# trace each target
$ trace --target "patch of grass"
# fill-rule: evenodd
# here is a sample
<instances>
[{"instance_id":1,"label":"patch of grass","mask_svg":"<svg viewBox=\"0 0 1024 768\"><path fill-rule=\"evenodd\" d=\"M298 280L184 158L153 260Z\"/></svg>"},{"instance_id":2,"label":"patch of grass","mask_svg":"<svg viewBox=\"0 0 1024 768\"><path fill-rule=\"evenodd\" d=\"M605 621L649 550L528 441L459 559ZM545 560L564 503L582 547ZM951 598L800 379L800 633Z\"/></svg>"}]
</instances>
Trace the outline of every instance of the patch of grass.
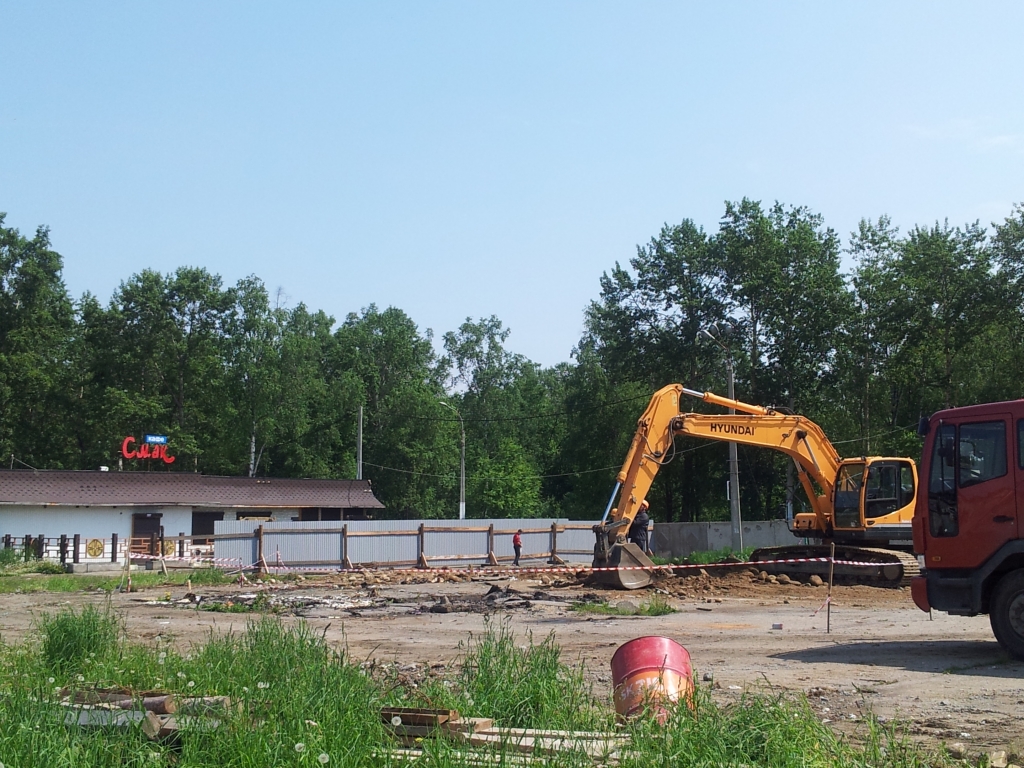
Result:
<instances>
[{"instance_id":1,"label":"patch of grass","mask_svg":"<svg viewBox=\"0 0 1024 768\"><path fill-rule=\"evenodd\" d=\"M66 569L58 563L37 558L23 549L9 548L1 548L0 553L0 577L8 577L32 573L51 574L66 574Z\"/></svg>"},{"instance_id":2,"label":"patch of grass","mask_svg":"<svg viewBox=\"0 0 1024 768\"><path fill-rule=\"evenodd\" d=\"M655 593L647 603L641 603L639 614L646 616L660 616L675 613L676 609L661 595Z\"/></svg>"},{"instance_id":3,"label":"patch of grass","mask_svg":"<svg viewBox=\"0 0 1024 768\"><path fill-rule=\"evenodd\" d=\"M37 621L37 628L42 639L41 652L47 667L58 674L65 675L82 667L86 662L95 663L96 659L105 659L116 651L120 632L120 623L108 604L102 611L94 606L86 606L79 613L69 607L54 615L44 615Z\"/></svg>"},{"instance_id":4,"label":"patch of grass","mask_svg":"<svg viewBox=\"0 0 1024 768\"><path fill-rule=\"evenodd\" d=\"M677 611L660 595L656 594L648 601L640 604L636 610L606 602L596 603L573 603L569 609L575 612L622 616L640 615L645 616L658 616L670 614Z\"/></svg>"},{"instance_id":5,"label":"patch of grass","mask_svg":"<svg viewBox=\"0 0 1024 768\"><path fill-rule=\"evenodd\" d=\"M23 562L26 558L23 550L17 549L13 548L0 548L0 571L4 570L17 563Z\"/></svg>"},{"instance_id":6,"label":"patch of grass","mask_svg":"<svg viewBox=\"0 0 1024 768\"><path fill-rule=\"evenodd\" d=\"M429 679L415 688L396 688L393 702L413 706L451 707L468 716L493 718L504 727L592 730L611 727L613 712L596 701L581 664L570 665L564 662L553 634L537 643L529 631L517 637L509 617L498 620L486 619L483 632L460 645L463 654L445 679Z\"/></svg>"},{"instance_id":7,"label":"patch of grass","mask_svg":"<svg viewBox=\"0 0 1024 768\"><path fill-rule=\"evenodd\" d=\"M114 685L192 695L229 695L243 705L222 714L217 731L186 731L178 748L147 742L139 729L81 730L65 726L53 693L64 681L51 668L43 644L31 641L0 648L0 759L7 766L45 766L227 768L250 766L350 766L358 768L401 764L378 755L394 746L375 713L383 704L453 707L468 715L494 717L501 726L611 731L616 726L611 702L597 698L585 680L582 665L565 662L553 635L538 643L527 633L516 637L509 619L492 623L462 646L462 657L442 674L420 679L378 678L303 623L288 627L274 616L249 621L244 632L210 637L201 645L181 650L167 644L130 644L119 634L112 646L107 635L97 650L57 655L80 659L72 685ZM781 694L767 687L748 691L735 704L717 705L708 686L697 685L691 706L676 705L664 725L645 715L625 724L632 744L620 753L621 768L660 766L765 766L776 768L850 766L860 768L944 768L964 764L914 744L900 728L866 720L852 740L837 734L819 720L802 695ZM425 740L424 766L443 768L467 765L460 745ZM81 639L95 636L87 626L109 626L109 611L82 621L84 611L71 615L70 633ZM593 764L568 749L544 760L545 765L564 768ZM523 755L496 745L491 758L495 765L518 764Z\"/></svg>"},{"instance_id":8,"label":"patch of grass","mask_svg":"<svg viewBox=\"0 0 1024 768\"><path fill-rule=\"evenodd\" d=\"M113 571L111 575L87 574L67 574L62 571L60 575L36 576L13 576L0 578L0 594L19 592L45 592L114 591L123 583L123 574ZM192 570L172 570L166 576L160 572L132 572L132 588L139 590L156 587L175 586L183 586L189 579L194 586L206 586L230 583L235 579L216 568L200 568Z\"/></svg>"},{"instance_id":9,"label":"patch of grass","mask_svg":"<svg viewBox=\"0 0 1024 768\"><path fill-rule=\"evenodd\" d=\"M198 606L200 610L225 613L260 613L275 612L277 609L271 603L268 593L264 592L259 592L251 603L246 603L242 602L236 603L229 601L223 603L219 602L202 603Z\"/></svg>"},{"instance_id":10,"label":"patch of grass","mask_svg":"<svg viewBox=\"0 0 1024 768\"><path fill-rule=\"evenodd\" d=\"M706 565L736 559L744 562L748 561L755 547L745 547L737 554L730 546L715 550L693 552L685 557L668 558L655 556L651 559L658 565L674 565L695 564Z\"/></svg>"}]
</instances>

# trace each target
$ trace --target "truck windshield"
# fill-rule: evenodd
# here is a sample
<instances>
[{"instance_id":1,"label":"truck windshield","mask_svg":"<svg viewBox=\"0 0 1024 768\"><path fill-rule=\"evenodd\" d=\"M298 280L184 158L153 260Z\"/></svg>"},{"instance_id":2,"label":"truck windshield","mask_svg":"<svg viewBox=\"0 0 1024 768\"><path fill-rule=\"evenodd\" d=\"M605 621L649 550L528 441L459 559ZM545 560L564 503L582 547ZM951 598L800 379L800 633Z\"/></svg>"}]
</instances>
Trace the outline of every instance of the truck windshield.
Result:
<instances>
[{"instance_id":1,"label":"truck windshield","mask_svg":"<svg viewBox=\"0 0 1024 768\"><path fill-rule=\"evenodd\" d=\"M863 463L849 463L840 467L835 488L834 515L834 528L862 528L860 510L860 498L865 466Z\"/></svg>"}]
</instances>

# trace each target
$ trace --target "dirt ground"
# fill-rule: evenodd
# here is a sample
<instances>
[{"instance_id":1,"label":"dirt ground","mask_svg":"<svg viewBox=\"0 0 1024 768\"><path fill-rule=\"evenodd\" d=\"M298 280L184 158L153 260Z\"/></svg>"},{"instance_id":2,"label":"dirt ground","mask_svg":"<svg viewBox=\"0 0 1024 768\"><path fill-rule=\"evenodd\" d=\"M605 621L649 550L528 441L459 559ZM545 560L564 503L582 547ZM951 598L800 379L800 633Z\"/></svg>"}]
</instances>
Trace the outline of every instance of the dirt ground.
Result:
<instances>
[{"instance_id":1,"label":"dirt ground","mask_svg":"<svg viewBox=\"0 0 1024 768\"><path fill-rule=\"evenodd\" d=\"M113 595L113 606L125 615L130 636L137 640L169 639L183 646L201 642L208 633L243 629L247 615L199 609L229 602L243 606L262 590L285 621L304 620L325 631L329 643L347 646L353 658L396 664L408 674L457 659L460 642L482 629L486 615L509 615L514 628L540 639L554 632L567 660L583 659L598 693L610 693L610 658L619 644L641 635L666 635L689 650L698 682L714 686L714 696L722 703L737 699L746 688L767 686L806 693L819 716L844 732L856 733L865 712L908 723L913 736L932 745L959 743L968 756L1002 748L1020 756L1024 751L1019 713L1024 702L1024 664L1011 659L993 640L987 617L966 618L920 612L913 604L908 591L860 586L834 587L831 611L831 632L826 632L825 587L763 583L744 573L663 578L647 590L626 593L581 586L570 577L517 575L508 570L488 576L450 580L384 573L306 578L300 581L197 588L190 598L184 586ZM103 594L33 593L0 596L0 635L7 643L29 635L35 614L106 599ZM664 616L607 616L568 610L578 600L645 603L657 593L678 611Z\"/></svg>"}]
</instances>

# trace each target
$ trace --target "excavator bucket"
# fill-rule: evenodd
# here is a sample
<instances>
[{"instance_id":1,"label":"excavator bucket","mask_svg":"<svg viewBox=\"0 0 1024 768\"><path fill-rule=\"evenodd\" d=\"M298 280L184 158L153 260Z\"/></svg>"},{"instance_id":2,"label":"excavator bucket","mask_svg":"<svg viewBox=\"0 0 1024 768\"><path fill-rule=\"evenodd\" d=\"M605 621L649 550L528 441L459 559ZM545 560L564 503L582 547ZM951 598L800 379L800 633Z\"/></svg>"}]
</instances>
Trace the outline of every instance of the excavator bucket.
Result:
<instances>
[{"instance_id":1,"label":"excavator bucket","mask_svg":"<svg viewBox=\"0 0 1024 768\"><path fill-rule=\"evenodd\" d=\"M627 570L599 571L593 573L592 582L598 584L621 589L632 590L646 587L652 582L651 571L642 569L652 569L656 566L645 553L635 544L631 542L621 544L617 543L611 547L608 560L599 564L603 566L616 566ZM595 560L595 568L599 565Z\"/></svg>"}]
</instances>

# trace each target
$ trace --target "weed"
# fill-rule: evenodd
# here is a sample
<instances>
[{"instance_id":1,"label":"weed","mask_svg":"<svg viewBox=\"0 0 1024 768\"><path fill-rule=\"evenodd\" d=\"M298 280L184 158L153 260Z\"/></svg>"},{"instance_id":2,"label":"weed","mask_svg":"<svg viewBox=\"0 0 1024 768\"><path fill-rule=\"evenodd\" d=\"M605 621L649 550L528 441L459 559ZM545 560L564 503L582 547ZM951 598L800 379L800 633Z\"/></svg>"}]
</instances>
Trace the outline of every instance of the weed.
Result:
<instances>
[{"instance_id":1,"label":"weed","mask_svg":"<svg viewBox=\"0 0 1024 768\"><path fill-rule=\"evenodd\" d=\"M648 602L641 604L638 614L646 616L660 616L675 613L676 609L661 595L655 593Z\"/></svg>"},{"instance_id":2,"label":"weed","mask_svg":"<svg viewBox=\"0 0 1024 768\"><path fill-rule=\"evenodd\" d=\"M645 616L661 616L676 612L675 608L666 600L661 595L655 594L648 602L642 603L635 609L617 604L613 605L606 602L596 603L573 603L570 607L571 612L590 613L605 615L626 616L638 615Z\"/></svg>"},{"instance_id":3,"label":"weed","mask_svg":"<svg viewBox=\"0 0 1024 768\"><path fill-rule=\"evenodd\" d=\"M597 706L581 665L570 666L561 661L561 650L552 634L538 644L529 632L519 639L512 630L510 619L506 617L497 622L487 619L483 633L461 646L463 653L450 688L432 691L456 709L469 715L493 718L510 727L589 730L610 725L607 711Z\"/></svg>"},{"instance_id":4,"label":"weed","mask_svg":"<svg viewBox=\"0 0 1024 768\"><path fill-rule=\"evenodd\" d=\"M0 594L18 592L45 592L114 591L122 582L122 575L83 575L62 573L62 575L51 575L44 578L15 576L6 576L0 579ZM142 589L172 585L181 586L190 580L194 586L204 586L228 583L234 581L232 577L217 569L211 568L200 568L193 570L175 570L166 575L158 572L141 572L132 574L132 584L134 589Z\"/></svg>"},{"instance_id":5,"label":"weed","mask_svg":"<svg viewBox=\"0 0 1024 768\"><path fill-rule=\"evenodd\" d=\"M47 666L55 672L65 675L77 670L88 660L93 663L97 657L103 659L113 654L116 649L120 632L119 621L108 605L102 610L88 605L79 612L66 608L55 615L45 615L39 619L38 626L42 639L42 654Z\"/></svg>"},{"instance_id":6,"label":"weed","mask_svg":"<svg viewBox=\"0 0 1024 768\"><path fill-rule=\"evenodd\" d=\"M695 551L684 557L668 558L655 556L651 559L658 565L683 565L687 564L704 565L733 560L748 561L755 547L744 547L738 554L730 547L725 547L717 550Z\"/></svg>"},{"instance_id":7,"label":"weed","mask_svg":"<svg viewBox=\"0 0 1024 768\"><path fill-rule=\"evenodd\" d=\"M0 548L0 570L5 569L14 564L21 562L25 559L22 552L14 548Z\"/></svg>"},{"instance_id":8,"label":"weed","mask_svg":"<svg viewBox=\"0 0 1024 768\"><path fill-rule=\"evenodd\" d=\"M193 768L320 765L319 755L328 755L326 765L359 768L390 764L378 754L395 746L375 714L382 704L450 706L470 715L493 717L503 726L612 731L614 718L609 703L598 701L585 681L582 666L567 664L552 636L537 644L529 635L514 637L509 620L487 624L483 633L469 639L458 662L442 675L415 684L376 680L304 623L287 628L274 616L251 620L243 633L209 637L204 644L180 652L167 645L121 644L108 634L117 621L109 613L90 608L49 617L49 626L80 638L105 637L93 650L62 655L81 659L81 672L88 683L203 695L229 695L243 703L241 710L224 712L216 731L188 730L176 749L147 742L139 729L67 729L52 693L57 684L48 659L30 643L0 647L0 759L8 766L89 766L95 768L174 765ZM837 735L818 719L804 697L769 690L748 690L736 704L717 705L706 686L696 687L691 708L684 703L673 708L664 726L649 717L638 717L625 724L632 743L618 755L622 768L657 766L720 766L921 768L958 765L948 755L931 753L912 742L900 728L867 720L856 743ZM425 740L422 764L444 768L471 764L518 765L525 756L496 745L491 757L470 761L462 745ZM580 755L568 750L544 759L545 764L564 767L585 765Z\"/></svg>"}]
</instances>

